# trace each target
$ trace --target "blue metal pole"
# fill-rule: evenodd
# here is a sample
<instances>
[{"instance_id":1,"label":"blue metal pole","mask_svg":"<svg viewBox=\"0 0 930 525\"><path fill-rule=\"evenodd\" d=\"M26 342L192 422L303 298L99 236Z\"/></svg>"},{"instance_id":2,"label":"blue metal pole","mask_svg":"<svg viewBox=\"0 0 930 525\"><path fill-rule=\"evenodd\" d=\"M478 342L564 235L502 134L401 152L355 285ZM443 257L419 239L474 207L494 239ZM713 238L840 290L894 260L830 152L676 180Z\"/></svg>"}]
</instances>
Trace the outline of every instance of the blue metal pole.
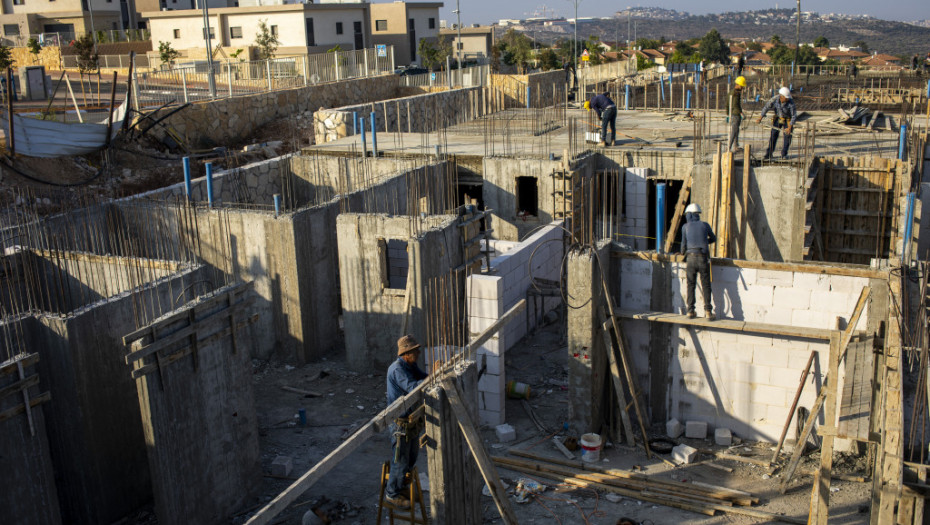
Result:
<instances>
[{"instance_id":1,"label":"blue metal pole","mask_svg":"<svg viewBox=\"0 0 930 525\"><path fill-rule=\"evenodd\" d=\"M655 187L657 188L656 197L656 249L658 253L664 253L665 221L666 183L660 183Z\"/></svg>"},{"instance_id":2,"label":"blue metal pole","mask_svg":"<svg viewBox=\"0 0 930 525\"><path fill-rule=\"evenodd\" d=\"M686 105L686 109L691 109L691 102L692 92L691 90L687 90Z\"/></svg>"},{"instance_id":3,"label":"blue metal pole","mask_svg":"<svg viewBox=\"0 0 930 525\"><path fill-rule=\"evenodd\" d=\"M359 119L360 124L361 136L361 144L363 157L367 157L366 136L365 121L364 117Z\"/></svg>"},{"instance_id":4,"label":"blue metal pole","mask_svg":"<svg viewBox=\"0 0 930 525\"><path fill-rule=\"evenodd\" d=\"M184 179L185 187L185 193L187 198L190 199L191 198L192 186L190 166L190 157L184 157L182 162L183 166Z\"/></svg>"},{"instance_id":5,"label":"blue metal pole","mask_svg":"<svg viewBox=\"0 0 930 525\"><path fill-rule=\"evenodd\" d=\"M359 134L359 121L358 112L353 112L353 134Z\"/></svg>"},{"instance_id":6,"label":"blue metal pole","mask_svg":"<svg viewBox=\"0 0 930 525\"><path fill-rule=\"evenodd\" d=\"M209 207L212 207L214 202L213 193L213 170L212 163L207 162L205 166L206 170L207 197Z\"/></svg>"},{"instance_id":7,"label":"blue metal pole","mask_svg":"<svg viewBox=\"0 0 930 525\"><path fill-rule=\"evenodd\" d=\"M627 84L625 87L625 105L624 109L629 111L630 95L630 86Z\"/></svg>"},{"instance_id":8,"label":"blue metal pole","mask_svg":"<svg viewBox=\"0 0 930 525\"><path fill-rule=\"evenodd\" d=\"M899 138L899 148L898 159L902 160L904 159L906 143L906 137L907 127L906 123L901 123L900 127Z\"/></svg>"},{"instance_id":9,"label":"blue metal pole","mask_svg":"<svg viewBox=\"0 0 930 525\"><path fill-rule=\"evenodd\" d=\"M275 212L275 218L279 217L280 212L281 202L281 195L279 194L274 194L273 196L273 200Z\"/></svg>"},{"instance_id":10,"label":"blue metal pole","mask_svg":"<svg viewBox=\"0 0 930 525\"><path fill-rule=\"evenodd\" d=\"M927 98L930 99L930 80L928 80L927 83Z\"/></svg>"},{"instance_id":11,"label":"blue metal pole","mask_svg":"<svg viewBox=\"0 0 930 525\"><path fill-rule=\"evenodd\" d=\"M905 234L903 240L904 243L902 253L905 262L909 262L911 240L915 203L916 193L910 192L907 196L907 207L905 229Z\"/></svg>"},{"instance_id":12,"label":"blue metal pole","mask_svg":"<svg viewBox=\"0 0 930 525\"><path fill-rule=\"evenodd\" d=\"M528 85L526 88L526 108L530 110L531 104L531 89Z\"/></svg>"},{"instance_id":13,"label":"blue metal pole","mask_svg":"<svg viewBox=\"0 0 930 525\"><path fill-rule=\"evenodd\" d=\"M760 100L761 95L757 93L755 98L755 102L757 102L757 104Z\"/></svg>"},{"instance_id":14,"label":"blue metal pole","mask_svg":"<svg viewBox=\"0 0 930 525\"><path fill-rule=\"evenodd\" d=\"M660 80L658 84L660 89L661 99L664 103L665 99L665 88L664 83Z\"/></svg>"},{"instance_id":15,"label":"blue metal pole","mask_svg":"<svg viewBox=\"0 0 930 525\"><path fill-rule=\"evenodd\" d=\"M376 125L377 121L375 112L370 112L371 129L372 151L373 158L378 156L377 148L376 129Z\"/></svg>"}]
</instances>

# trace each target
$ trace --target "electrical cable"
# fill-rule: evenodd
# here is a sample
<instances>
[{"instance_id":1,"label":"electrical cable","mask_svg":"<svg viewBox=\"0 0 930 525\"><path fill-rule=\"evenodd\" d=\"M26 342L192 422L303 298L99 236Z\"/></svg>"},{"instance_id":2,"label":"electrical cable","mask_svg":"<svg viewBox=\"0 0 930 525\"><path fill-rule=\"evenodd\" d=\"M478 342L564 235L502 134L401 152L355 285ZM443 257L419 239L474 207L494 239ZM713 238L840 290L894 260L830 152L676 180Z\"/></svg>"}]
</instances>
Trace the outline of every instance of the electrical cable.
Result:
<instances>
[{"instance_id":1,"label":"electrical cable","mask_svg":"<svg viewBox=\"0 0 930 525\"><path fill-rule=\"evenodd\" d=\"M84 181L73 183L59 183L50 181L46 181L27 174L18 169L12 165L12 162L9 162L9 157L3 157L3 165L15 173L29 180L39 183L57 187L75 187L88 184L98 178L106 170L102 169L98 169L94 175Z\"/></svg>"}]
</instances>

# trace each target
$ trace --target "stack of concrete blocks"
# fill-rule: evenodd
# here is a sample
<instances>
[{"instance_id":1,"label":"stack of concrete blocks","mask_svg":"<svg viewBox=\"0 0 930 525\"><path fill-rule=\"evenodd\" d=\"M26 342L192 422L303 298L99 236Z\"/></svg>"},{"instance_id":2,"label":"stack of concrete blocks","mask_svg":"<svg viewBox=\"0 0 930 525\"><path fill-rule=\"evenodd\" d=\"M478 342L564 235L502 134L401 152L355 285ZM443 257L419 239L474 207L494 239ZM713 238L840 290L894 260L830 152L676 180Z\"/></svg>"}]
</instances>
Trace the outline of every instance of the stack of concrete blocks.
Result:
<instances>
[{"instance_id":1,"label":"stack of concrete blocks","mask_svg":"<svg viewBox=\"0 0 930 525\"><path fill-rule=\"evenodd\" d=\"M561 221L556 221L491 261L491 275L473 275L469 277L466 286L468 305L469 330L472 338L481 333L521 300L527 298L527 291L531 286L530 260L532 256L532 277L553 280L558 280L563 252ZM479 416L482 424L499 425L505 421L505 379L504 362L505 352L526 335L527 325L532 329L536 322L529 307L504 326L478 350L478 367L486 367L478 382L479 400ZM545 306L538 314L557 306L560 299L546 297Z\"/></svg>"},{"instance_id":2,"label":"stack of concrete blocks","mask_svg":"<svg viewBox=\"0 0 930 525\"><path fill-rule=\"evenodd\" d=\"M770 336L722 330L708 330L683 326L672 329L671 347L676 350L670 361L669 419L706 421L711 428L726 428L742 438L774 442L780 435L803 369L812 351L819 352L812 370L823 372L828 365L829 343L822 340ZM716 318L824 329L836 328L836 317L850 318L863 287L869 284L869 277L823 274L824 267L812 265L811 272L746 268L718 265L713 268L713 301ZM652 274L659 269L653 261L623 258L621 262L620 309L635 311L650 311ZM642 388L649 388L647 359L652 350L648 322L624 320L624 326ZM674 263L671 268L671 303L678 313L685 313L686 272L684 263ZM809 375L799 406L811 407L822 384L822 374ZM867 306L856 329L865 330L869 313ZM699 316L703 308L699 284L696 291ZM838 389L843 390L844 369L841 365ZM793 435L797 421L793 420L788 434ZM846 441L841 439L836 446L842 451Z\"/></svg>"},{"instance_id":3,"label":"stack of concrete blocks","mask_svg":"<svg viewBox=\"0 0 930 525\"><path fill-rule=\"evenodd\" d=\"M648 168L629 168L624 169L624 188L622 198L625 202L625 213L620 223L620 236L619 241L635 250L644 250L649 249L648 237L649 227L649 204L647 198L647 182ZM623 202L619 202L617 208L619 214L624 209Z\"/></svg>"},{"instance_id":4,"label":"stack of concrete blocks","mask_svg":"<svg viewBox=\"0 0 930 525\"><path fill-rule=\"evenodd\" d=\"M361 129L354 129L354 118L364 119L365 130L370 144L371 125L370 121L371 113L374 112L376 121L375 127L377 132L429 132L439 126L450 125L483 116L483 106L480 102L482 88L471 87L418 95L390 100L328 109L320 109L314 113L315 143L320 144L337 140L347 136L361 134ZM467 112L461 109L468 107Z\"/></svg>"}]
</instances>

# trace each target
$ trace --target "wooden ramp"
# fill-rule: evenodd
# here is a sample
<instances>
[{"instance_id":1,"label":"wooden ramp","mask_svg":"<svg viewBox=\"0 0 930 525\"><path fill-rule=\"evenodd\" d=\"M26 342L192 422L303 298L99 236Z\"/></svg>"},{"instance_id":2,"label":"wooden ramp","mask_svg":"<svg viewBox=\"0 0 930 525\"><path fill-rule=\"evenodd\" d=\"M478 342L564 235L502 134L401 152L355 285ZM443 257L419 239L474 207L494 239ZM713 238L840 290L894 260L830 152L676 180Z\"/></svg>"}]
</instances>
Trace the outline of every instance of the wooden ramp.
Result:
<instances>
[{"instance_id":1,"label":"wooden ramp","mask_svg":"<svg viewBox=\"0 0 930 525\"><path fill-rule=\"evenodd\" d=\"M865 442L869 440L869 433L874 370L873 337L868 337L849 344L847 354L846 373L841 400L838 430L837 436Z\"/></svg>"}]
</instances>

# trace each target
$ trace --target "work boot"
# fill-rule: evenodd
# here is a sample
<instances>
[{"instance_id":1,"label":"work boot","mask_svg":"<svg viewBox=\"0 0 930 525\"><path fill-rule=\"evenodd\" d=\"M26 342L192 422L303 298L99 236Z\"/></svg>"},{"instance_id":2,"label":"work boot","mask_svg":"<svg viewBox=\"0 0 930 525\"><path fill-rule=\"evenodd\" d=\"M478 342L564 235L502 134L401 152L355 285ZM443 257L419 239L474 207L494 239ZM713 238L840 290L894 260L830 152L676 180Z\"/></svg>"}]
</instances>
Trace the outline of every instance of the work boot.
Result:
<instances>
[{"instance_id":1,"label":"work boot","mask_svg":"<svg viewBox=\"0 0 930 525\"><path fill-rule=\"evenodd\" d=\"M712 310L706 310L706 319L709 321L714 321L716 318Z\"/></svg>"},{"instance_id":2,"label":"work boot","mask_svg":"<svg viewBox=\"0 0 930 525\"><path fill-rule=\"evenodd\" d=\"M390 503L394 506L400 509L406 509L410 507L410 500L406 497L402 495L393 496L385 495L386 501Z\"/></svg>"},{"instance_id":3,"label":"work boot","mask_svg":"<svg viewBox=\"0 0 930 525\"><path fill-rule=\"evenodd\" d=\"M694 319L696 316L696 314L694 310L689 310L687 313L687 317L690 319Z\"/></svg>"}]
</instances>

